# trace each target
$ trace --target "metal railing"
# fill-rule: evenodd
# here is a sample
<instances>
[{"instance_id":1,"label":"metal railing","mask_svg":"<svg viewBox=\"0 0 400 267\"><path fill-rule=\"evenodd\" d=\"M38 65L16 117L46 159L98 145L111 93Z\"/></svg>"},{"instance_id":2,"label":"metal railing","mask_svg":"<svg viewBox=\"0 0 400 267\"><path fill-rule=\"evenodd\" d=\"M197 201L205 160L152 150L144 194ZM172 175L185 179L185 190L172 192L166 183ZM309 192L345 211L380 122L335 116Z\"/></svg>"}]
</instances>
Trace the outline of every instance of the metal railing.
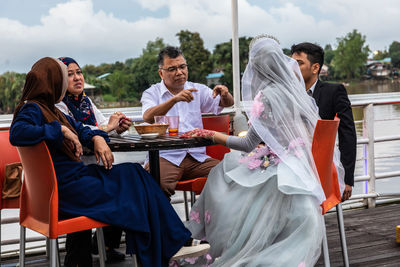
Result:
<instances>
[{"instance_id":1,"label":"metal railing","mask_svg":"<svg viewBox=\"0 0 400 267\"><path fill-rule=\"evenodd\" d=\"M375 137L374 132L375 119L374 114L374 106L400 103L400 93L384 93L380 94L356 95L349 95L353 108L363 108L363 120L355 123L363 123L363 137L357 139L357 144L366 146L366 157L357 160L366 160L366 166L367 174L354 177L356 182L361 182L366 181L368 184L368 192L354 195L349 200L344 203L344 207L349 208L365 206L369 208L375 207L377 199L387 200L400 199L400 192L386 193L382 193L376 192L376 180L380 179L400 177L400 171L376 173L375 168L375 154L374 147L375 143L394 141L400 141L400 135L392 136ZM135 107L131 108L125 108L122 110L127 116L132 118L136 121L142 121L140 107ZM0 126L9 126L12 119L12 115L0 115ZM1 240L1 246L10 245L19 243L19 239L12 239L8 240ZM1 224L15 223L18 222L18 217L6 218L1 220ZM10 249L12 250L2 251L2 256L11 256L16 254L19 249ZM44 241L44 237L31 237L26 242L31 242ZM111 114L117 109L105 109L101 111L107 116ZM183 203L183 198L176 198L172 204ZM232 113L235 111L232 108L224 109L224 113ZM32 250L40 247L45 248L45 245L31 246Z\"/></svg>"},{"instance_id":2,"label":"metal railing","mask_svg":"<svg viewBox=\"0 0 400 267\"><path fill-rule=\"evenodd\" d=\"M346 202L348 206L355 207L354 203L362 201L358 206L366 206L369 208L375 208L377 198L387 199L400 198L400 189L398 192L384 193L380 193L376 191L376 180L380 179L400 177L400 171L385 172L377 173L375 169L375 160L377 159L375 155L375 143L379 143L400 140L400 135L383 136L375 137L375 133L374 129L375 125L375 121L374 106L381 105L390 105L400 103L400 93L384 93L382 94L356 95L351 95L350 98L353 108L358 107L363 109L363 120L357 123L362 123L363 134L361 138L357 138L357 144L366 146L365 147L366 156L361 158L362 161L366 159L364 167L366 171L366 175L356 176L354 180L356 182L366 181L367 183L368 192L354 195ZM380 158L400 157L400 153L399 155L392 155Z\"/></svg>"}]
</instances>

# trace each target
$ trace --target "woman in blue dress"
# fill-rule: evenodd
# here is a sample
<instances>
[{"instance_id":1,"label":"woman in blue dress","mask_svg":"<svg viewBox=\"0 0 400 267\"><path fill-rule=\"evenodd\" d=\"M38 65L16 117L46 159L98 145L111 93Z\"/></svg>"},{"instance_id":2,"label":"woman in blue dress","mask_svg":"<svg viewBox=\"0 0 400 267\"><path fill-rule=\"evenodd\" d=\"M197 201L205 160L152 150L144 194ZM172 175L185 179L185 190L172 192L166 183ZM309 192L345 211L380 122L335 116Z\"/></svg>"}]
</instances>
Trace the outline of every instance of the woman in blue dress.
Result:
<instances>
[{"instance_id":1,"label":"woman in blue dress","mask_svg":"<svg viewBox=\"0 0 400 267\"><path fill-rule=\"evenodd\" d=\"M127 253L131 254L135 253L142 266L168 266L169 260L177 253L201 254L206 252L209 245L205 244L195 247L191 247L191 234L184 226L167 199L153 179L139 164L127 163L113 166L113 156L106 142L108 136L104 131L91 129L65 115L55 107L55 103L61 101L65 94L68 83L66 66L59 60L47 57L36 62L27 76L20 103L16 108L10 131L10 142L16 146L27 146L36 144L44 140L49 148L57 177L59 196L59 216L64 219L83 215L125 229L126 233ZM79 160L82 153L82 145L92 148L98 161L102 161L105 166L93 165L86 166Z\"/></svg>"},{"instance_id":2,"label":"woman in blue dress","mask_svg":"<svg viewBox=\"0 0 400 267\"><path fill-rule=\"evenodd\" d=\"M303 267L314 266L319 257L321 244L325 229L320 205L325 199L311 151L312 140L315 124L319 118L317 108L312 98L307 95L299 67L294 60L284 55L279 43L275 39L268 36L259 36L250 43L249 62L242 78L242 90L244 105L250 121L250 130L245 138L224 135L217 132L196 129L185 136L203 136L234 149L211 171L201 195L192 208L188 226L194 237L210 241L211 248L208 257L197 259L185 259L186 264L202 265L206 263L215 266L278 266ZM335 161L341 183L341 192L344 188L343 169L336 153Z\"/></svg>"}]
</instances>

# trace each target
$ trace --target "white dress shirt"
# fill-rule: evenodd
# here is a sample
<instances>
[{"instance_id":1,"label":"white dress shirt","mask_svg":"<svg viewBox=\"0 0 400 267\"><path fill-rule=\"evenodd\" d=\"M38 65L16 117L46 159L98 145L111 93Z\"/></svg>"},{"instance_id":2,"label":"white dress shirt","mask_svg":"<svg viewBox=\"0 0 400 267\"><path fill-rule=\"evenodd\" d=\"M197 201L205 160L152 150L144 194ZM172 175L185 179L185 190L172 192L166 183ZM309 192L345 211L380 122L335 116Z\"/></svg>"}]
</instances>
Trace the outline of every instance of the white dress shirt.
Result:
<instances>
[{"instance_id":1,"label":"white dress shirt","mask_svg":"<svg viewBox=\"0 0 400 267\"><path fill-rule=\"evenodd\" d=\"M194 99L190 102L178 102L168 111L167 116L179 116L179 132L186 132L195 128L203 128L202 119L202 113L208 113L219 114L223 109L223 107L219 106L220 98L219 94L216 98L212 97L213 90L202 84L186 82L183 89L189 89L194 88L198 90L197 92L192 92ZM142 107L142 116L147 109L148 109L163 103L174 96L166 87L163 81L152 86L144 91L141 99ZM178 166L179 166L188 153L195 159L200 162L204 162L209 157L205 153L205 147L160 151L160 156L165 159Z\"/></svg>"}]
</instances>

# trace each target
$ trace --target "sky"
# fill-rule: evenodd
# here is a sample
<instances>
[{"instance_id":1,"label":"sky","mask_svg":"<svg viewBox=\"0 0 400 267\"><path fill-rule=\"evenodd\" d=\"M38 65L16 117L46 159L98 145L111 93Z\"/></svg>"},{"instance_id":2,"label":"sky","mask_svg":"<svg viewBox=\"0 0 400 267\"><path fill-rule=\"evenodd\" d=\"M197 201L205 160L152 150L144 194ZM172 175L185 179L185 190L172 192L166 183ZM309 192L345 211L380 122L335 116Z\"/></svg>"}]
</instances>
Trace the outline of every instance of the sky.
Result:
<instances>
[{"instance_id":1,"label":"sky","mask_svg":"<svg viewBox=\"0 0 400 267\"><path fill-rule=\"evenodd\" d=\"M0 0L0 74L9 71L27 73L35 61L45 56L59 57L64 56L73 57L82 66L89 64L98 65L102 63L112 63L140 56L148 41L153 41L158 37L163 38L164 42L171 45L180 45L176 35L181 29L200 33L207 49L212 51L216 44L228 41L232 38L231 0L46 0ZM393 40L400 41L400 6L397 0L238 0L239 36L253 37L259 34L271 34L280 40L282 47L287 48L296 43L307 41L320 44L323 48L326 44L337 45L337 39L356 29L366 37L366 43L372 51L388 49Z\"/></svg>"}]
</instances>

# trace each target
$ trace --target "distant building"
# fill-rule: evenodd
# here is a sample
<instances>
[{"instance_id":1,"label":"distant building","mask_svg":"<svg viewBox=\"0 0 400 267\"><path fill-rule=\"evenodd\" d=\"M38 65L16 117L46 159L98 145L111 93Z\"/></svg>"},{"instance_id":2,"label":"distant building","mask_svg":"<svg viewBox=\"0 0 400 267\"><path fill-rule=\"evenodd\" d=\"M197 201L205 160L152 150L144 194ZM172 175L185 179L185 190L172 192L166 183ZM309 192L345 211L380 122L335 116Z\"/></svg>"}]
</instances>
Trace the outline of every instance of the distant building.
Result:
<instances>
[{"instance_id":1,"label":"distant building","mask_svg":"<svg viewBox=\"0 0 400 267\"><path fill-rule=\"evenodd\" d=\"M321 80L327 80L329 75L329 67L325 64L323 64L323 65L320 72L319 76Z\"/></svg>"},{"instance_id":2,"label":"distant building","mask_svg":"<svg viewBox=\"0 0 400 267\"><path fill-rule=\"evenodd\" d=\"M224 76L224 73L222 72L218 72L214 73L210 73L206 76L207 82L207 86L209 86L216 85L220 83L220 79Z\"/></svg>"}]
</instances>

